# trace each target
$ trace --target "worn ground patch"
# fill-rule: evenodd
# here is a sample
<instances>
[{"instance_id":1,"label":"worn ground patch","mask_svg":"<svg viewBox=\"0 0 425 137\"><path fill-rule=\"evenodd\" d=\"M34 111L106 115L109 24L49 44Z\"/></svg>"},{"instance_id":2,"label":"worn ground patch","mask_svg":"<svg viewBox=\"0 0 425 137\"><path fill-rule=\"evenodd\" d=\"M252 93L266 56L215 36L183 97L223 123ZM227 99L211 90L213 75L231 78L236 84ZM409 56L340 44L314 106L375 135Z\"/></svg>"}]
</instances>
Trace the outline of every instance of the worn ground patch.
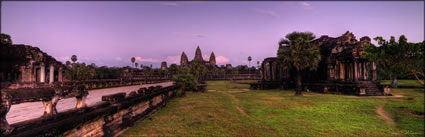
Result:
<instances>
[{"instance_id":1,"label":"worn ground patch","mask_svg":"<svg viewBox=\"0 0 425 137\"><path fill-rule=\"evenodd\" d=\"M376 110L376 113L389 124L393 126L395 126L395 122L394 121L391 117L386 114L383 108L384 108L384 105L379 106Z\"/></svg>"},{"instance_id":2,"label":"worn ground patch","mask_svg":"<svg viewBox=\"0 0 425 137\"><path fill-rule=\"evenodd\" d=\"M394 94L391 96L346 96L344 97L353 98L401 98L406 96L398 94Z\"/></svg>"}]
</instances>

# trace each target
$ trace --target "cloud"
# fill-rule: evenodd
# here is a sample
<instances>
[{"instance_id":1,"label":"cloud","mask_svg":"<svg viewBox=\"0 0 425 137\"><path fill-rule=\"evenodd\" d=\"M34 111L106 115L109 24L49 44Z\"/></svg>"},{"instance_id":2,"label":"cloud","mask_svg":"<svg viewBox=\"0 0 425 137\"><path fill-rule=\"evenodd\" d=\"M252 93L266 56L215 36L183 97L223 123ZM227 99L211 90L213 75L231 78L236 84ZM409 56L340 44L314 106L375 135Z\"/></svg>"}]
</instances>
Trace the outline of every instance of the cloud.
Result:
<instances>
[{"instance_id":1,"label":"cloud","mask_svg":"<svg viewBox=\"0 0 425 137\"><path fill-rule=\"evenodd\" d=\"M230 62L228 61L230 60L226 57L222 56L216 56L216 64L222 64ZM209 61L210 57L210 55L203 55L203 59L207 61Z\"/></svg>"},{"instance_id":2,"label":"cloud","mask_svg":"<svg viewBox=\"0 0 425 137\"><path fill-rule=\"evenodd\" d=\"M59 61L64 61L62 62L70 61L71 60L69 56L61 56L60 58L59 56Z\"/></svg>"},{"instance_id":3,"label":"cloud","mask_svg":"<svg viewBox=\"0 0 425 137\"><path fill-rule=\"evenodd\" d=\"M222 56L216 56L216 64L222 64L230 62L228 61L230 60L226 57Z\"/></svg>"},{"instance_id":4,"label":"cloud","mask_svg":"<svg viewBox=\"0 0 425 137\"><path fill-rule=\"evenodd\" d=\"M202 38L206 37L206 35L198 34L193 34L197 37Z\"/></svg>"},{"instance_id":5,"label":"cloud","mask_svg":"<svg viewBox=\"0 0 425 137\"><path fill-rule=\"evenodd\" d=\"M158 60L151 58L142 58L138 56L139 57L135 57L136 61L137 63L137 61L140 62L150 62L151 63L158 62Z\"/></svg>"},{"instance_id":6,"label":"cloud","mask_svg":"<svg viewBox=\"0 0 425 137\"><path fill-rule=\"evenodd\" d=\"M312 9L311 5L307 2L301 2L300 4L303 8L307 10L311 10Z\"/></svg>"},{"instance_id":7,"label":"cloud","mask_svg":"<svg viewBox=\"0 0 425 137\"><path fill-rule=\"evenodd\" d=\"M272 17L273 18L279 18L280 17L276 12L269 10L256 8L256 9L253 10L261 14Z\"/></svg>"},{"instance_id":8,"label":"cloud","mask_svg":"<svg viewBox=\"0 0 425 137\"><path fill-rule=\"evenodd\" d=\"M122 58L120 57L115 57L115 60L118 61L122 61Z\"/></svg>"},{"instance_id":9,"label":"cloud","mask_svg":"<svg viewBox=\"0 0 425 137\"><path fill-rule=\"evenodd\" d=\"M209 61L210 56L208 55L203 55L203 59Z\"/></svg>"},{"instance_id":10,"label":"cloud","mask_svg":"<svg viewBox=\"0 0 425 137\"><path fill-rule=\"evenodd\" d=\"M77 56L77 62L81 62L92 61L98 61L101 59L96 58L82 57ZM64 61L62 62L70 61L71 61L71 60L70 56L62 56L57 59L60 61Z\"/></svg>"},{"instance_id":11,"label":"cloud","mask_svg":"<svg viewBox=\"0 0 425 137\"><path fill-rule=\"evenodd\" d=\"M178 56L167 56L167 62L171 64L175 64L179 62L180 60L180 56L176 55Z\"/></svg>"},{"instance_id":12,"label":"cloud","mask_svg":"<svg viewBox=\"0 0 425 137\"><path fill-rule=\"evenodd\" d=\"M172 6L178 6L178 4L174 2L160 2L161 5Z\"/></svg>"}]
</instances>

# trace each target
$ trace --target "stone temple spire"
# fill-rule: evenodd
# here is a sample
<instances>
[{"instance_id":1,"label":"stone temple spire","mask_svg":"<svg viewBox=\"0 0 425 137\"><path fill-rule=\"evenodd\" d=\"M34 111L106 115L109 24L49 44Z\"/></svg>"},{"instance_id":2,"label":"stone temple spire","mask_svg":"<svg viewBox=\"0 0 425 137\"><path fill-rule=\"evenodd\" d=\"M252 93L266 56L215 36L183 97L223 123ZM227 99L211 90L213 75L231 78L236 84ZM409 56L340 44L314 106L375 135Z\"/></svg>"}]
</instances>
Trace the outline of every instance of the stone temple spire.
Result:
<instances>
[{"instance_id":1,"label":"stone temple spire","mask_svg":"<svg viewBox=\"0 0 425 137\"><path fill-rule=\"evenodd\" d=\"M216 60L214 52L212 52L210 56L210 57L209 61L211 65L215 66L216 64Z\"/></svg>"},{"instance_id":2,"label":"stone temple spire","mask_svg":"<svg viewBox=\"0 0 425 137\"><path fill-rule=\"evenodd\" d=\"M195 56L194 60L203 61L202 54L200 49L199 46L198 46L195 53Z\"/></svg>"},{"instance_id":3,"label":"stone temple spire","mask_svg":"<svg viewBox=\"0 0 425 137\"><path fill-rule=\"evenodd\" d=\"M188 58L184 52L182 52L181 57L180 65L183 66L189 65L188 64Z\"/></svg>"}]
</instances>

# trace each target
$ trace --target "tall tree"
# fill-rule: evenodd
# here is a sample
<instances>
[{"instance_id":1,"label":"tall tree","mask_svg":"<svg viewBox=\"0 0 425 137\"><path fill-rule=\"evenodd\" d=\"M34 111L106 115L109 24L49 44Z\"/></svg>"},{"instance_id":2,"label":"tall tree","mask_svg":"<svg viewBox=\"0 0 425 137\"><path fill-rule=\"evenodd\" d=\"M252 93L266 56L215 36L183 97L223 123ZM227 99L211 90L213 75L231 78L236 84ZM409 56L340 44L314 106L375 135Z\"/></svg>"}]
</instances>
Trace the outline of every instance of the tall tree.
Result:
<instances>
[{"instance_id":1,"label":"tall tree","mask_svg":"<svg viewBox=\"0 0 425 137\"><path fill-rule=\"evenodd\" d=\"M260 61L257 61L257 69L261 68L260 67Z\"/></svg>"},{"instance_id":2,"label":"tall tree","mask_svg":"<svg viewBox=\"0 0 425 137\"><path fill-rule=\"evenodd\" d=\"M0 39L1 45L12 45L12 43L11 36L7 34L1 33L0 35Z\"/></svg>"},{"instance_id":3,"label":"tall tree","mask_svg":"<svg viewBox=\"0 0 425 137\"><path fill-rule=\"evenodd\" d=\"M420 84L424 85L423 81L419 78L418 74L424 77L424 46L424 42L416 43L409 43L404 35L401 35L398 41L396 41L394 36L391 36L390 40L388 41L384 39L380 36L374 38L375 41L377 41L379 46L376 46L373 44L366 45L364 49L363 56L372 61L376 62L381 71L380 72L386 75L392 79L391 87L396 88L398 84L398 78L410 74L414 75Z\"/></svg>"},{"instance_id":4,"label":"tall tree","mask_svg":"<svg viewBox=\"0 0 425 137\"><path fill-rule=\"evenodd\" d=\"M71 59L73 62L74 64L77 60L77 56L76 55L72 55Z\"/></svg>"},{"instance_id":5,"label":"tall tree","mask_svg":"<svg viewBox=\"0 0 425 137\"><path fill-rule=\"evenodd\" d=\"M249 67L250 67L250 63L252 59L252 57L250 55L248 58L249 63Z\"/></svg>"},{"instance_id":6,"label":"tall tree","mask_svg":"<svg viewBox=\"0 0 425 137\"><path fill-rule=\"evenodd\" d=\"M279 43L278 56L279 61L281 62L284 68L289 69L295 69L297 73L296 76L297 81L295 86L297 86L295 95L302 95L302 78L301 71L306 70L313 71L317 69L320 59L321 61L320 49L310 42L316 37L313 33L309 32L293 32L286 35L286 39L282 39Z\"/></svg>"},{"instance_id":7,"label":"tall tree","mask_svg":"<svg viewBox=\"0 0 425 137\"><path fill-rule=\"evenodd\" d=\"M71 65L68 60L67 63L65 76L68 77L66 78L73 81L78 80L87 80L93 78L96 74L96 70L95 72L96 66L95 64L87 65L84 63L74 63L77 61L77 57L78 56L74 55L70 58L73 62Z\"/></svg>"},{"instance_id":8,"label":"tall tree","mask_svg":"<svg viewBox=\"0 0 425 137\"><path fill-rule=\"evenodd\" d=\"M205 72L205 68L206 69L204 64L199 60L193 60L190 65L190 70L191 74L193 74L196 80L199 81L201 80L201 78Z\"/></svg>"},{"instance_id":9,"label":"tall tree","mask_svg":"<svg viewBox=\"0 0 425 137\"><path fill-rule=\"evenodd\" d=\"M178 73L178 66L175 64L171 64L169 68L168 67L169 73L170 75L174 75Z\"/></svg>"},{"instance_id":10,"label":"tall tree","mask_svg":"<svg viewBox=\"0 0 425 137\"><path fill-rule=\"evenodd\" d=\"M134 65L135 59L136 61L135 57L133 57L132 56L131 61Z\"/></svg>"}]
</instances>

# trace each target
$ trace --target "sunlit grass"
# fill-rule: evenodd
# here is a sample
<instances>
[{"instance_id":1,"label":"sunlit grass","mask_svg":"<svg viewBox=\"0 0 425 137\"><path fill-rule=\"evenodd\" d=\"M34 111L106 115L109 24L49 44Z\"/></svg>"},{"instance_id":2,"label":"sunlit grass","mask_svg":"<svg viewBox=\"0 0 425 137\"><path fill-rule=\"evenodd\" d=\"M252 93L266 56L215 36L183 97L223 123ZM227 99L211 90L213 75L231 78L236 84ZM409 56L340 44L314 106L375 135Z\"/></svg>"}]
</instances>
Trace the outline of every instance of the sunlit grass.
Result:
<instances>
[{"instance_id":1,"label":"sunlit grass","mask_svg":"<svg viewBox=\"0 0 425 137\"><path fill-rule=\"evenodd\" d=\"M386 98L364 97L314 93L310 92L305 94L305 96L294 96L294 92L290 90L249 90L249 85L241 84L237 84L227 81L215 81L208 82L207 93L188 93L185 97L173 99L166 106L144 120L140 121L133 127L127 131L121 136L242 136L360 136L424 136L424 94L423 89L391 89L394 94L404 95L406 97L394 98ZM393 126L381 118L376 112L377 107L384 104L384 109L389 116L397 123ZM238 110L238 106L242 111Z\"/></svg>"},{"instance_id":2,"label":"sunlit grass","mask_svg":"<svg viewBox=\"0 0 425 137\"><path fill-rule=\"evenodd\" d=\"M401 86L406 86L419 87L423 87L422 84L421 86L417 80L398 80L398 85ZM387 85L391 84L392 80L383 80L382 79L381 84L385 84Z\"/></svg>"}]
</instances>

